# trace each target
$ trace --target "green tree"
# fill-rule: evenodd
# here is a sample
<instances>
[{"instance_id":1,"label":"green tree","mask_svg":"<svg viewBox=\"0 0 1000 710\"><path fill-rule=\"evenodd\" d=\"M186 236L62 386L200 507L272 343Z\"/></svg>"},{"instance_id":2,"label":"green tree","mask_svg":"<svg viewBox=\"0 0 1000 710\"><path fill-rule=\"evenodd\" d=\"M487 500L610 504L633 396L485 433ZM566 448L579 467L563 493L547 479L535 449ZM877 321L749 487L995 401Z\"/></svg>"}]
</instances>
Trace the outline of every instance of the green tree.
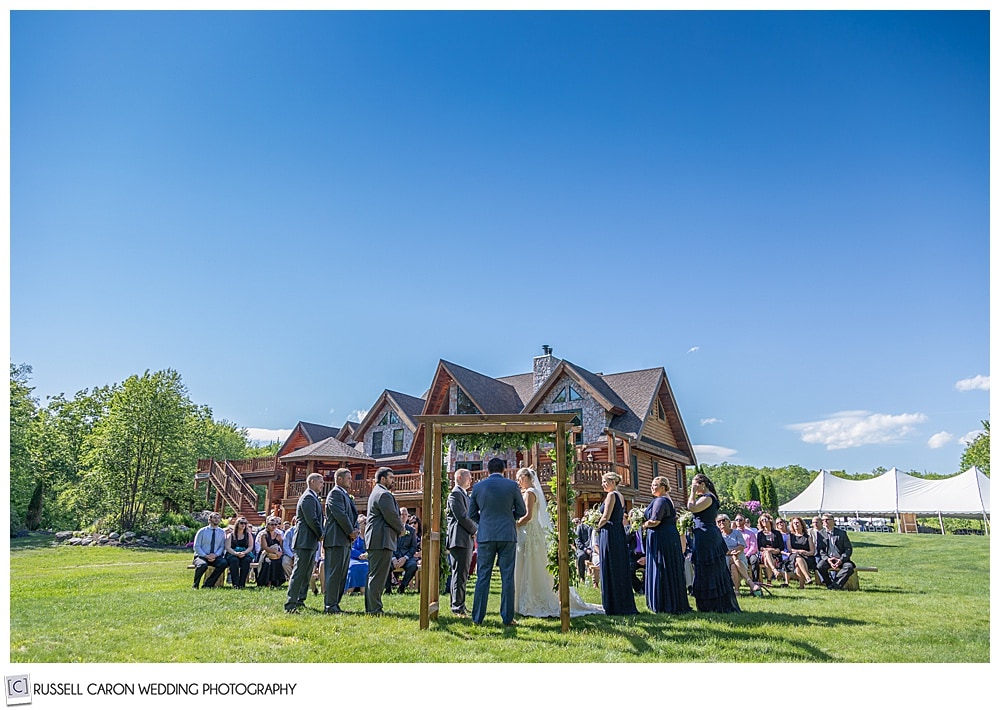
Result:
<instances>
[{"instance_id":1,"label":"green tree","mask_svg":"<svg viewBox=\"0 0 1000 710\"><path fill-rule=\"evenodd\" d=\"M960 465L963 472L974 466L978 467L985 475L989 476L990 472L990 424L989 420L983 420L982 424L985 431L968 444L962 456Z\"/></svg>"},{"instance_id":2,"label":"green tree","mask_svg":"<svg viewBox=\"0 0 1000 710\"><path fill-rule=\"evenodd\" d=\"M766 474L761 474L761 496L760 500L762 509L773 514L777 512L777 506L776 493L773 481L770 475Z\"/></svg>"},{"instance_id":3,"label":"green tree","mask_svg":"<svg viewBox=\"0 0 1000 710\"><path fill-rule=\"evenodd\" d=\"M87 494L82 501L107 523L125 530L132 530L147 520L157 507L165 502L173 506L193 503L191 476L195 459L191 436L191 421L197 414L178 373L170 369L129 378L112 392L107 415L97 423L88 439L89 449L84 457L89 469L81 487Z\"/></svg>"},{"instance_id":4,"label":"green tree","mask_svg":"<svg viewBox=\"0 0 1000 710\"><path fill-rule=\"evenodd\" d=\"M756 478L751 478L748 484L747 493L747 497L744 501L755 500L759 502L761 499L761 491Z\"/></svg>"},{"instance_id":5,"label":"green tree","mask_svg":"<svg viewBox=\"0 0 1000 710\"><path fill-rule=\"evenodd\" d=\"M29 386L31 367L25 364L15 365L11 363L10 368L10 524L12 533L22 529L33 489L31 453L33 432L33 422L37 409L37 403L32 395L33 387Z\"/></svg>"},{"instance_id":6,"label":"green tree","mask_svg":"<svg viewBox=\"0 0 1000 710\"><path fill-rule=\"evenodd\" d=\"M235 460L252 457L248 454L250 449L247 429L225 419L218 421L213 420L211 409L204 405L196 408L191 418L191 432L195 455L197 459Z\"/></svg>"}]
</instances>

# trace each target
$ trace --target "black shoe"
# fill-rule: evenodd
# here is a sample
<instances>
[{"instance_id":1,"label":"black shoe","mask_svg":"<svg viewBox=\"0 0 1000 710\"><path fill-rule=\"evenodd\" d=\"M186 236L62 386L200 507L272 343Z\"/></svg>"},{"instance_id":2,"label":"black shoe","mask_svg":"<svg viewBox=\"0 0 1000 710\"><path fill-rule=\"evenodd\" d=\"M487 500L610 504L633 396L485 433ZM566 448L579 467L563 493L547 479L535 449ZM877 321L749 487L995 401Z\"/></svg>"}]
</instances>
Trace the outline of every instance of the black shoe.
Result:
<instances>
[{"instance_id":1,"label":"black shoe","mask_svg":"<svg viewBox=\"0 0 1000 710\"><path fill-rule=\"evenodd\" d=\"M198 583L194 583L192 588L195 589L199 589L199 585Z\"/></svg>"},{"instance_id":2,"label":"black shoe","mask_svg":"<svg viewBox=\"0 0 1000 710\"><path fill-rule=\"evenodd\" d=\"M338 607L329 607L324 609L324 614L343 614L342 610Z\"/></svg>"},{"instance_id":3,"label":"black shoe","mask_svg":"<svg viewBox=\"0 0 1000 710\"><path fill-rule=\"evenodd\" d=\"M405 594L406 588L405 586L401 584L398 588L398 593L401 594Z\"/></svg>"}]
</instances>

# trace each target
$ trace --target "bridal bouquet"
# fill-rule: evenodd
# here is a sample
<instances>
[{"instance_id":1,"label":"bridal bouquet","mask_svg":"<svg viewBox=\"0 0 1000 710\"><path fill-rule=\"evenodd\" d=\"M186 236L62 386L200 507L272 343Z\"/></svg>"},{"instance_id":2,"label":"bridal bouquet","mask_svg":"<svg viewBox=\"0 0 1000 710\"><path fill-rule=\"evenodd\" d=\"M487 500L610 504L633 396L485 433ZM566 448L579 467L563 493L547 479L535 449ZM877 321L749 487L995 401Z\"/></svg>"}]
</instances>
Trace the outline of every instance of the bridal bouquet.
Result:
<instances>
[{"instance_id":1,"label":"bridal bouquet","mask_svg":"<svg viewBox=\"0 0 1000 710\"><path fill-rule=\"evenodd\" d=\"M645 514L645 509L637 507L634 507L627 512L627 519L629 523L629 528L630 532L635 532L639 530L646 519Z\"/></svg>"}]
</instances>

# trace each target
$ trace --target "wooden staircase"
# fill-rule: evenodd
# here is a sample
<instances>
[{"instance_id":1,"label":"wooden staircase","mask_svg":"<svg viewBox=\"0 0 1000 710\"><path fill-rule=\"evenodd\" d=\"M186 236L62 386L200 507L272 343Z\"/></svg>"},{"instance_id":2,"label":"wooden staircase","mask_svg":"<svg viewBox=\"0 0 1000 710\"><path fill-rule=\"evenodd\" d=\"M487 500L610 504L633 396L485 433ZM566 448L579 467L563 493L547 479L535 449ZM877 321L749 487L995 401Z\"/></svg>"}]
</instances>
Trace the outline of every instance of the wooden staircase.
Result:
<instances>
[{"instance_id":1,"label":"wooden staircase","mask_svg":"<svg viewBox=\"0 0 1000 710\"><path fill-rule=\"evenodd\" d=\"M212 484L228 505L240 515L246 518L251 525L258 526L262 524L265 518L258 511L258 496L256 492L243 478L239 471L228 461L218 461L212 460L209 472L209 478Z\"/></svg>"}]
</instances>

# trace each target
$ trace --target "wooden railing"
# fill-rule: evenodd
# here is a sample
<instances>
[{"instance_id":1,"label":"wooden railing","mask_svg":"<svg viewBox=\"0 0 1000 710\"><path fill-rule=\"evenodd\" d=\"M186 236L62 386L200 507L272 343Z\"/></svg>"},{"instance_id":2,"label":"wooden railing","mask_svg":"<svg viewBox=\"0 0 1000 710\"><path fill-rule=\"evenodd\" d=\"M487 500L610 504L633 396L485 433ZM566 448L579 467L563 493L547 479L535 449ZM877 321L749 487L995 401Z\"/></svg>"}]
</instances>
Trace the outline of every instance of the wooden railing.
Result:
<instances>
[{"instance_id":1,"label":"wooden railing","mask_svg":"<svg viewBox=\"0 0 1000 710\"><path fill-rule=\"evenodd\" d=\"M277 456L270 456L239 460L228 461L239 473L269 472L280 470Z\"/></svg>"},{"instance_id":2,"label":"wooden railing","mask_svg":"<svg viewBox=\"0 0 1000 710\"><path fill-rule=\"evenodd\" d=\"M258 509L258 495L254 488L244 480L241 474L233 465L231 461L225 461L226 469L231 481L234 481L241 491L242 497L242 502L249 503L251 508L255 511Z\"/></svg>"},{"instance_id":3,"label":"wooden railing","mask_svg":"<svg viewBox=\"0 0 1000 710\"><path fill-rule=\"evenodd\" d=\"M606 462L596 462L582 461L577 463L572 476L571 484L575 485L584 484L600 485L602 476L607 473L613 472L621 476L620 486L633 486L631 469L628 465ZM552 477L554 469L553 464L544 464L538 467L538 474L541 481L547 481Z\"/></svg>"},{"instance_id":4,"label":"wooden railing","mask_svg":"<svg viewBox=\"0 0 1000 710\"><path fill-rule=\"evenodd\" d=\"M256 492L250 485L245 482L240 474L228 461L220 462L212 460L209 469L209 479L226 501L234 510L239 511L243 509L245 503L256 511L258 502L258 497Z\"/></svg>"}]
</instances>

